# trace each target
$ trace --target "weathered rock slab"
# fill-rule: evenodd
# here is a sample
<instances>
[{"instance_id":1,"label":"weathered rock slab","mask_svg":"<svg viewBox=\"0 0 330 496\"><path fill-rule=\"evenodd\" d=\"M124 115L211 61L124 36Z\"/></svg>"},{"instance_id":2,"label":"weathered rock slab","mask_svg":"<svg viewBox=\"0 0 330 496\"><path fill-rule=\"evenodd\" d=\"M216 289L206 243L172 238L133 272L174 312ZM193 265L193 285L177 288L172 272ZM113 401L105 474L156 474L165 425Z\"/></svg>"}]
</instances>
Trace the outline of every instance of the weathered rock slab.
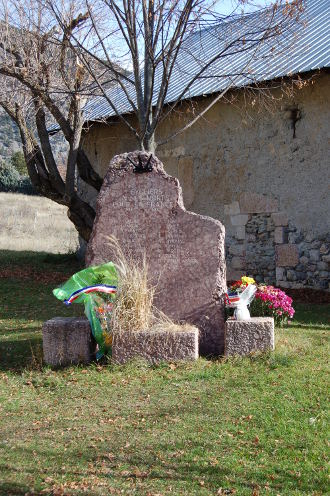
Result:
<instances>
[{"instance_id":1,"label":"weathered rock slab","mask_svg":"<svg viewBox=\"0 0 330 496\"><path fill-rule=\"evenodd\" d=\"M280 267L284 267L289 266L295 267L299 262L299 254L297 246L293 244L285 244L276 246L276 265Z\"/></svg>"},{"instance_id":2,"label":"weathered rock slab","mask_svg":"<svg viewBox=\"0 0 330 496\"><path fill-rule=\"evenodd\" d=\"M226 288L225 257L224 250L224 227L220 222L214 219L186 211L183 204L181 187L177 179L168 175L164 170L162 163L154 156L149 160L150 172L140 173L135 172L132 163L138 164L139 155L142 165L146 165L150 156L144 153L134 152L115 156L110 164L99 195L92 235L87 248L86 257L87 266L110 261L116 262L116 255L108 244L107 235L116 237L125 254L140 260L145 256L147 261L152 284L156 285L155 306L176 321L184 321L196 326L200 331L200 353L218 355L223 352L224 322L224 295Z\"/></svg>"},{"instance_id":3,"label":"weathered rock slab","mask_svg":"<svg viewBox=\"0 0 330 496\"><path fill-rule=\"evenodd\" d=\"M196 360L199 355L198 336L199 332L197 328L191 327L187 329L185 325L185 330L175 331L162 330L152 331L141 331L119 334L115 334L113 339L112 356L114 362L121 364L125 363L135 358L142 358L146 360L150 363L157 363L161 361L167 361L171 362Z\"/></svg>"},{"instance_id":4,"label":"weathered rock slab","mask_svg":"<svg viewBox=\"0 0 330 496\"><path fill-rule=\"evenodd\" d=\"M66 366L76 364L87 364L91 362L95 355L96 344L93 338L89 322L86 318L76 318L56 317L43 323L43 353L45 363L54 367Z\"/></svg>"},{"instance_id":5,"label":"weathered rock slab","mask_svg":"<svg viewBox=\"0 0 330 496\"><path fill-rule=\"evenodd\" d=\"M271 216L275 226L287 226L288 224L288 217L286 213L280 212L275 212L277 213L272 213L272 215Z\"/></svg>"},{"instance_id":6,"label":"weathered rock slab","mask_svg":"<svg viewBox=\"0 0 330 496\"><path fill-rule=\"evenodd\" d=\"M225 356L239 355L243 356L255 352L263 352L269 350L274 350L274 319L271 317L256 317L243 321L231 320L227 320L225 324Z\"/></svg>"}]
</instances>

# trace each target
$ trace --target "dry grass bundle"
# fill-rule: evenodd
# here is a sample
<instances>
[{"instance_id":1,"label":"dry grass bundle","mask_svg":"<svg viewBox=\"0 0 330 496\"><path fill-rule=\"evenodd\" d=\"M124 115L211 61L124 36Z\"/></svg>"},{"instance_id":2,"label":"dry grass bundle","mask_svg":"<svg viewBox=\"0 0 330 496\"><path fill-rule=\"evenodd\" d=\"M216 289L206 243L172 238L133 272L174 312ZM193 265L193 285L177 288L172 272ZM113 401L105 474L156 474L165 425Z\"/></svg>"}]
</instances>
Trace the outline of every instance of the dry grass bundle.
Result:
<instances>
[{"instance_id":1,"label":"dry grass bundle","mask_svg":"<svg viewBox=\"0 0 330 496\"><path fill-rule=\"evenodd\" d=\"M155 308L153 303L156 287L151 285L148 276L148 268L145 255L140 263L131 256L126 256L115 237L109 236L108 242L114 254L116 261L115 265L117 269L119 277L117 294L113 309L111 316L111 326L113 333L132 332L150 330L157 331L161 330L174 331L186 330L187 326L183 326L176 323L162 312Z\"/></svg>"},{"instance_id":2,"label":"dry grass bundle","mask_svg":"<svg viewBox=\"0 0 330 496\"><path fill-rule=\"evenodd\" d=\"M191 330L193 326L187 323L178 323L174 321L170 318L164 313L154 307L153 306L152 321L152 325L151 330L155 332L160 331L174 332Z\"/></svg>"},{"instance_id":3,"label":"dry grass bundle","mask_svg":"<svg viewBox=\"0 0 330 496\"><path fill-rule=\"evenodd\" d=\"M119 276L117 295L112 314L112 326L113 332L131 332L149 329L152 325L153 297L154 299L155 288L150 285L148 279L148 269L146 261L144 256L141 264L132 258L125 255L120 246L117 239L109 236L108 240L116 259L116 266Z\"/></svg>"}]
</instances>

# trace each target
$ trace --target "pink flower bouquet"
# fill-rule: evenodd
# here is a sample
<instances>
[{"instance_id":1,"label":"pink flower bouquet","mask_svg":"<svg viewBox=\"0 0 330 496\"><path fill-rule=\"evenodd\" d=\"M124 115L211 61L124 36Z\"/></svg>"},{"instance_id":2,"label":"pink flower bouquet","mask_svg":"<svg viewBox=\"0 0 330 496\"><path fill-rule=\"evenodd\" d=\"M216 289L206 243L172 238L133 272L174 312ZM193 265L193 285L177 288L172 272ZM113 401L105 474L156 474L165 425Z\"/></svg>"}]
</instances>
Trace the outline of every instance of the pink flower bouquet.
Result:
<instances>
[{"instance_id":1,"label":"pink flower bouquet","mask_svg":"<svg viewBox=\"0 0 330 496\"><path fill-rule=\"evenodd\" d=\"M289 318L292 318L295 312L292 306L292 299L283 291L278 288L272 287L274 286L259 285L250 309L253 316L269 316L274 317L275 323L278 325L282 325L287 322Z\"/></svg>"}]
</instances>

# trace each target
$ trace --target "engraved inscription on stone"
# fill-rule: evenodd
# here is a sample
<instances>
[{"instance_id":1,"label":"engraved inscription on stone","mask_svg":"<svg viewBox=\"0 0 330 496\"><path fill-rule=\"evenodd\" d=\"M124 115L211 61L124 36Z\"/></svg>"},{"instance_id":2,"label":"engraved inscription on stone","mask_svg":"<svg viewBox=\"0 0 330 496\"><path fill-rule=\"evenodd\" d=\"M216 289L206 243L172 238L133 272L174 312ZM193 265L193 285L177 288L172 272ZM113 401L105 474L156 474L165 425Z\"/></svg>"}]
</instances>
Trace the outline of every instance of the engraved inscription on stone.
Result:
<instances>
[{"instance_id":1,"label":"engraved inscription on stone","mask_svg":"<svg viewBox=\"0 0 330 496\"><path fill-rule=\"evenodd\" d=\"M155 303L158 308L174 319L195 324L200 330L200 351L205 354L220 354L223 350L224 319L223 310L223 297L226 287L224 249L224 228L220 222L209 217L202 216L186 211L183 204L181 188L177 179L167 175L161 162L154 156L151 160L153 171L136 175L133 171L133 167L127 159L127 155L135 163L138 152L115 156L111 162L98 198L97 211L92 234L86 253L86 261L88 265L100 263L111 260L115 261L114 254L108 244L106 236L111 235L117 238L124 252L140 259L145 253L152 282L157 286ZM148 161L148 155L143 153L143 160Z\"/></svg>"}]
</instances>

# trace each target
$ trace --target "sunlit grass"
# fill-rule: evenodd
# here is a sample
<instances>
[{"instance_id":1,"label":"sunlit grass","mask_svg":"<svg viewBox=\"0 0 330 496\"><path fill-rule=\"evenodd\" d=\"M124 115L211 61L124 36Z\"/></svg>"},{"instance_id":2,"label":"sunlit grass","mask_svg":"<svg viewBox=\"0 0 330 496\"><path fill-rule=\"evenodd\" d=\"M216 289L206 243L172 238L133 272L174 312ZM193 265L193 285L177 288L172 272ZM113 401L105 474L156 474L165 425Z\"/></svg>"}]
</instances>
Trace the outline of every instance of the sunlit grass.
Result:
<instances>
[{"instance_id":1,"label":"sunlit grass","mask_svg":"<svg viewBox=\"0 0 330 496\"><path fill-rule=\"evenodd\" d=\"M42 364L41 322L56 315L67 315L82 311L79 304L68 309L52 296L51 289L57 285L57 280L41 285L33 281L0 279L0 295L2 306L0 320L0 495L64 495L77 494L100 495L117 494L136 495L212 495L223 494L252 495L324 495L328 490L326 469L328 356L329 310L328 306L297 306L296 319L289 328L276 329L276 349L274 353L214 361L202 359L190 364L149 366L140 360L124 366L94 364L89 367L75 367L54 371ZM38 256L31 261L37 271L61 272L68 275L79 268L72 261L59 257L48 262ZM19 257L11 256L11 265L24 268L29 259L27 255Z\"/></svg>"}]
</instances>

